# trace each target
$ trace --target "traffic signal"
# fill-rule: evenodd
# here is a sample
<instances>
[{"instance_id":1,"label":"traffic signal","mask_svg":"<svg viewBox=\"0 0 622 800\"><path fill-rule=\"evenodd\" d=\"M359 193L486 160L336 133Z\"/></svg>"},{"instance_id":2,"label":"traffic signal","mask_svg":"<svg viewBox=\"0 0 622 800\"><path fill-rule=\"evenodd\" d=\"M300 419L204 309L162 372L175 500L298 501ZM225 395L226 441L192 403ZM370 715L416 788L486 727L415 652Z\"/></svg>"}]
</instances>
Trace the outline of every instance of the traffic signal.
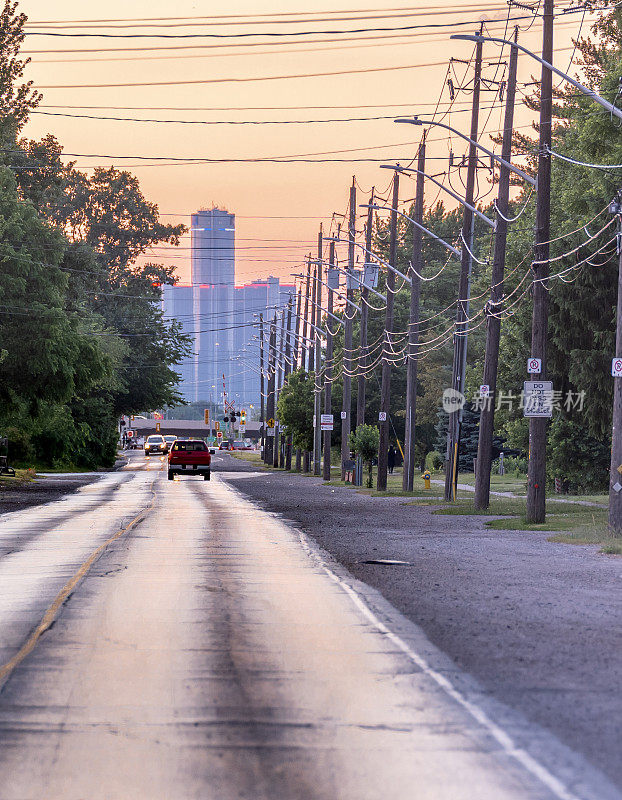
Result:
<instances>
[{"instance_id":1,"label":"traffic signal","mask_svg":"<svg viewBox=\"0 0 622 800\"><path fill-rule=\"evenodd\" d=\"M207 427L209 424L210 420L209 409L204 409L204 423Z\"/></svg>"},{"instance_id":2,"label":"traffic signal","mask_svg":"<svg viewBox=\"0 0 622 800\"><path fill-rule=\"evenodd\" d=\"M215 420L214 427L217 432L220 431L220 422Z\"/></svg>"},{"instance_id":3,"label":"traffic signal","mask_svg":"<svg viewBox=\"0 0 622 800\"><path fill-rule=\"evenodd\" d=\"M156 433L160 433L160 422L156 422L156 427L155 425L156 431Z\"/></svg>"},{"instance_id":4,"label":"traffic signal","mask_svg":"<svg viewBox=\"0 0 622 800\"><path fill-rule=\"evenodd\" d=\"M243 408L240 413L240 423L243 425L247 424L246 423L246 412Z\"/></svg>"}]
</instances>

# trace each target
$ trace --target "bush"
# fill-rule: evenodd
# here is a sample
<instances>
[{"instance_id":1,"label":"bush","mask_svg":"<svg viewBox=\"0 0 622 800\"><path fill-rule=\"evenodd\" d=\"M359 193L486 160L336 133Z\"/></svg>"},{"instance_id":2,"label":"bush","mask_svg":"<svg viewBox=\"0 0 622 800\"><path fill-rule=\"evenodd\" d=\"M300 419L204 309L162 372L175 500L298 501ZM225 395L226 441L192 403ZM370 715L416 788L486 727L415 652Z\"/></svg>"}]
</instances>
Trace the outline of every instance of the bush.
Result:
<instances>
[{"instance_id":1,"label":"bush","mask_svg":"<svg viewBox=\"0 0 622 800\"><path fill-rule=\"evenodd\" d=\"M511 474L516 477L520 477L526 475L528 470L528 461L526 457L514 456L504 457L504 465L506 474ZM498 461L496 461L493 470L494 471L498 472Z\"/></svg>"},{"instance_id":2,"label":"bush","mask_svg":"<svg viewBox=\"0 0 622 800\"><path fill-rule=\"evenodd\" d=\"M9 426L2 434L8 438L8 455L10 464L16 463L18 464L29 465L34 457L34 450L29 433L15 426Z\"/></svg>"},{"instance_id":3,"label":"bush","mask_svg":"<svg viewBox=\"0 0 622 800\"><path fill-rule=\"evenodd\" d=\"M368 478L367 485L369 489L373 487L372 471L373 460L377 456L379 444L379 430L376 426L366 425L359 425L354 432L350 432L349 442L349 446L356 454L361 456L364 462L368 464Z\"/></svg>"},{"instance_id":4,"label":"bush","mask_svg":"<svg viewBox=\"0 0 622 800\"><path fill-rule=\"evenodd\" d=\"M442 455L437 451L431 451L426 454L425 460L425 469L432 471L438 471L443 469L444 464L444 460Z\"/></svg>"}]
</instances>

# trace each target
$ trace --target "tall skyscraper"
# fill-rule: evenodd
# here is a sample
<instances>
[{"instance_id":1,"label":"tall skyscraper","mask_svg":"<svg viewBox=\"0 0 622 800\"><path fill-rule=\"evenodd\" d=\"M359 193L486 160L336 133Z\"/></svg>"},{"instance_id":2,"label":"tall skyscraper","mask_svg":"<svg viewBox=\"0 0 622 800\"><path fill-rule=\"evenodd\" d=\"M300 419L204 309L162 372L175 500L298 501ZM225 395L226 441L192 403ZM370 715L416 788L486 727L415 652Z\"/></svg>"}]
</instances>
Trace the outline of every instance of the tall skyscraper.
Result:
<instances>
[{"instance_id":1,"label":"tall skyscraper","mask_svg":"<svg viewBox=\"0 0 622 800\"><path fill-rule=\"evenodd\" d=\"M228 397L240 407L259 404L259 353L256 322L261 312L268 323L286 304L294 291L293 285L282 285L276 276L235 287L235 215L215 207L201 210L191 216L191 250L192 278L191 285L166 286L162 295L165 317L179 319L184 331L194 336L193 354L176 368L181 377L180 390L185 399L191 402L209 401L221 403L223 394L223 376Z\"/></svg>"}]
</instances>

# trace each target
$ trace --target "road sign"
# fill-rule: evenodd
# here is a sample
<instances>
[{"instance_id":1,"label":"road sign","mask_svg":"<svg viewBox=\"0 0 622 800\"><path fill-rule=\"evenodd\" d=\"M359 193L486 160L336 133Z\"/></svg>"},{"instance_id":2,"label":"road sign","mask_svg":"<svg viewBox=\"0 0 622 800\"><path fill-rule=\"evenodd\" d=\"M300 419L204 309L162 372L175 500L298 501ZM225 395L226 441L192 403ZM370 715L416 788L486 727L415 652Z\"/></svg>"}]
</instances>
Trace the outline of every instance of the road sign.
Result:
<instances>
[{"instance_id":1,"label":"road sign","mask_svg":"<svg viewBox=\"0 0 622 800\"><path fill-rule=\"evenodd\" d=\"M321 414L320 418L321 430L324 431L333 431L334 419L333 414Z\"/></svg>"},{"instance_id":2,"label":"road sign","mask_svg":"<svg viewBox=\"0 0 622 800\"><path fill-rule=\"evenodd\" d=\"M246 430L246 426L241 424L239 426L239 432L241 435L245 434Z\"/></svg>"},{"instance_id":3,"label":"road sign","mask_svg":"<svg viewBox=\"0 0 622 800\"><path fill-rule=\"evenodd\" d=\"M204 409L204 424L209 427L210 421L210 416L209 409Z\"/></svg>"},{"instance_id":4,"label":"road sign","mask_svg":"<svg viewBox=\"0 0 622 800\"><path fill-rule=\"evenodd\" d=\"M274 437L275 435L275 428L273 425L272 427L268 427L266 431L266 435L269 437Z\"/></svg>"},{"instance_id":5,"label":"road sign","mask_svg":"<svg viewBox=\"0 0 622 800\"><path fill-rule=\"evenodd\" d=\"M622 358L613 358L612 361L611 373L613 377L622 377Z\"/></svg>"},{"instance_id":6,"label":"road sign","mask_svg":"<svg viewBox=\"0 0 622 800\"><path fill-rule=\"evenodd\" d=\"M156 422L156 427L155 425L156 433L158 433L160 432L160 422Z\"/></svg>"},{"instance_id":7,"label":"road sign","mask_svg":"<svg viewBox=\"0 0 622 800\"><path fill-rule=\"evenodd\" d=\"M527 370L528 374L540 374L542 371L542 359L536 358L529 358L527 362Z\"/></svg>"},{"instance_id":8,"label":"road sign","mask_svg":"<svg viewBox=\"0 0 622 800\"><path fill-rule=\"evenodd\" d=\"M380 422L386 422L387 418L387 413L382 411L379 412L379 416L378 418Z\"/></svg>"},{"instance_id":9,"label":"road sign","mask_svg":"<svg viewBox=\"0 0 622 800\"><path fill-rule=\"evenodd\" d=\"M524 381L523 404L524 417L552 417L553 403L552 405L553 389L552 381Z\"/></svg>"},{"instance_id":10,"label":"road sign","mask_svg":"<svg viewBox=\"0 0 622 800\"><path fill-rule=\"evenodd\" d=\"M132 430L128 430L126 433L126 437L129 438L133 438L134 436L134 431Z\"/></svg>"},{"instance_id":11,"label":"road sign","mask_svg":"<svg viewBox=\"0 0 622 800\"><path fill-rule=\"evenodd\" d=\"M223 435L221 431L219 429L216 434L217 439L222 439Z\"/></svg>"},{"instance_id":12,"label":"road sign","mask_svg":"<svg viewBox=\"0 0 622 800\"><path fill-rule=\"evenodd\" d=\"M274 428L275 426L275 420L272 418L270 418L266 423L267 428ZM270 434L273 435L275 434Z\"/></svg>"},{"instance_id":13,"label":"road sign","mask_svg":"<svg viewBox=\"0 0 622 800\"><path fill-rule=\"evenodd\" d=\"M490 395L490 386L488 385L480 385L480 397L489 397Z\"/></svg>"},{"instance_id":14,"label":"road sign","mask_svg":"<svg viewBox=\"0 0 622 800\"><path fill-rule=\"evenodd\" d=\"M341 411L341 418L342 420L347 418L347 412L345 411Z\"/></svg>"}]
</instances>

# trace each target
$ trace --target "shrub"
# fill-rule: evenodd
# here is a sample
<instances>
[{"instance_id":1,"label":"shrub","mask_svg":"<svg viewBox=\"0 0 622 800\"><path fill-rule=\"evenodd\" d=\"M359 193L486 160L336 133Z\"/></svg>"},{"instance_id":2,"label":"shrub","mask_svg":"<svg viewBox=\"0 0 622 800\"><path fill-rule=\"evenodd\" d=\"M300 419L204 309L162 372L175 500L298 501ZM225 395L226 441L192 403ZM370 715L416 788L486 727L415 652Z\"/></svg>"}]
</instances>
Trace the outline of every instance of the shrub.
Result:
<instances>
[{"instance_id":1,"label":"shrub","mask_svg":"<svg viewBox=\"0 0 622 800\"><path fill-rule=\"evenodd\" d=\"M442 470L444 464L444 460L442 455L437 451L431 451L426 454L425 460L425 469L432 471L437 471Z\"/></svg>"}]
</instances>

